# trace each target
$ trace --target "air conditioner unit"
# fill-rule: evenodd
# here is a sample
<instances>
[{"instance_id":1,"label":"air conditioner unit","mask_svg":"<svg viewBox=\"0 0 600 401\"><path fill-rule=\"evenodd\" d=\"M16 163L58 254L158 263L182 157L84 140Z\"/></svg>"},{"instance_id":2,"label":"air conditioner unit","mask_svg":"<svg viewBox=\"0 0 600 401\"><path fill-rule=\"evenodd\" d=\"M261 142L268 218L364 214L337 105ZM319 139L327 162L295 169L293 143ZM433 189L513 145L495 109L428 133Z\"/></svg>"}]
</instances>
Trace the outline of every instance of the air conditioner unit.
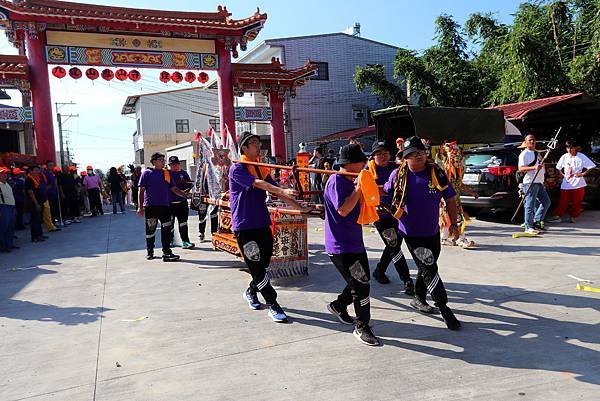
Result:
<instances>
[{"instance_id":1,"label":"air conditioner unit","mask_svg":"<svg viewBox=\"0 0 600 401\"><path fill-rule=\"evenodd\" d=\"M353 118L356 120L362 120L364 118L364 114L362 110L353 110Z\"/></svg>"}]
</instances>

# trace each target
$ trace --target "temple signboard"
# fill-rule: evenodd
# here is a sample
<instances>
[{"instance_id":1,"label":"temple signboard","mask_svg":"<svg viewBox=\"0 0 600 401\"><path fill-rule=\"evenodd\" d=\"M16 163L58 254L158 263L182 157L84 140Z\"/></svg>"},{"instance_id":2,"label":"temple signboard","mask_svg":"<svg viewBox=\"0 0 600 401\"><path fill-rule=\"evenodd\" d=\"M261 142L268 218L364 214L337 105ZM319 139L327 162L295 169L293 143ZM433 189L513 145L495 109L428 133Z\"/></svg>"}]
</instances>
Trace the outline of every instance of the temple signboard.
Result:
<instances>
[{"instance_id":1,"label":"temple signboard","mask_svg":"<svg viewBox=\"0 0 600 401\"><path fill-rule=\"evenodd\" d=\"M55 31L47 31L46 59L49 64L85 65L117 67L137 67L217 70L219 66L218 57L215 53L215 40L172 38L115 34L107 34Z\"/></svg>"},{"instance_id":2,"label":"temple signboard","mask_svg":"<svg viewBox=\"0 0 600 401\"><path fill-rule=\"evenodd\" d=\"M31 107L6 107L4 108L0 108L0 123L33 123L33 112Z\"/></svg>"},{"instance_id":3,"label":"temple signboard","mask_svg":"<svg viewBox=\"0 0 600 401\"><path fill-rule=\"evenodd\" d=\"M234 107L234 120L244 122L249 121L272 121L272 107Z\"/></svg>"}]
</instances>

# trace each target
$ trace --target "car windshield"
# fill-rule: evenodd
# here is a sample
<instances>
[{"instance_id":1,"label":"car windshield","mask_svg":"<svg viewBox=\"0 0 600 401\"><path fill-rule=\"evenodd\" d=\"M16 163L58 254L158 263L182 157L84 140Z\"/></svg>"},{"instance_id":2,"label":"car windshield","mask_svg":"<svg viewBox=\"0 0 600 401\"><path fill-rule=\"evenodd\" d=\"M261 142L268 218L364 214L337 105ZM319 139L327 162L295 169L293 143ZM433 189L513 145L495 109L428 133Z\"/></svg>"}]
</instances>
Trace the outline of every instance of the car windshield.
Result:
<instances>
[{"instance_id":1,"label":"car windshield","mask_svg":"<svg viewBox=\"0 0 600 401\"><path fill-rule=\"evenodd\" d=\"M484 166L488 167L493 166L499 166L503 164L503 160L502 156L497 154L483 153L472 153L467 155L466 153L464 162L466 166Z\"/></svg>"}]
</instances>

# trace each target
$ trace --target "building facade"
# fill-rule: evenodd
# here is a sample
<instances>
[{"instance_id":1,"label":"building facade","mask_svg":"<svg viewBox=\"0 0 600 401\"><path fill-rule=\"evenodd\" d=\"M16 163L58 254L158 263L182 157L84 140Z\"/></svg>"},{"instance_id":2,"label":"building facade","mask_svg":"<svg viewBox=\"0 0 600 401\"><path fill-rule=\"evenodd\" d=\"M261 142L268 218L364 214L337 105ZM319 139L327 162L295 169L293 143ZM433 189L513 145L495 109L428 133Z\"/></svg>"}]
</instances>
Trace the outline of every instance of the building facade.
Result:
<instances>
[{"instance_id":1,"label":"building facade","mask_svg":"<svg viewBox=\"0 0 600 401\"><path fill-rule=\"evenodd\" d=\"M294 98L288 94L284 104L287 154L292 155L296 153L300 142L310 142L326 135L349 129L365 127L371 124L369 112L384 107L369 91L357 92L353 80L356 67L377 64L383 65L388 80L393 80L393 63L398 47L343 33L327 34L266 40L239 59L239 63L270 63L272 58L278 58L287 69L301 67L309 59L319 66L318 74L306 85L298 90ZM269 126L263 123L237 123L238 132L249 129L260 135L264 142L268 142ZM263 106L269 104L263 95L257 94L249 94L237 99L239 106Z\"/></svg>"},{"instance_id":2,"label":"building facade","mask_svg":"<svg viewBox=\"0 0 600 401\"><path fill-rule=\"evenodd\" d=\"M164 153L166 149L193 140L196 131L206 132L209 127L219 127L218 110L218 95L216 90L205 88L189 88L185 89L131 96L128 97L123 107L122 115L128 115L134 114L136 119L136 130L133 135L133 147L135 164L150 165L150 158L153 153L158 152Z\"/></svg>"}]
</instances>

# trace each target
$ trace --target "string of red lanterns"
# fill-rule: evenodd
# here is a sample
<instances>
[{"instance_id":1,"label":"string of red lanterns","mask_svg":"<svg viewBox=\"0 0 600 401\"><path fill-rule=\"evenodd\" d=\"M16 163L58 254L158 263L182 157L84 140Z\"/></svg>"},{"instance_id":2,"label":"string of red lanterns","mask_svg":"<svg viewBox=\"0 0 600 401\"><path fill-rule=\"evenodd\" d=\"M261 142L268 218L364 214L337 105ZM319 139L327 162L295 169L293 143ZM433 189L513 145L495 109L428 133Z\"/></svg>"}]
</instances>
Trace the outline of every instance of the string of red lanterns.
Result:
<instances>
[{"instance_id":1,"label":"string of red lanterns","mask_svg":"<svg viewBox=\"0 0 600 401\"><path fill-rule=\"evenodd\" d=\"M134 69L129 71L121 68L113 72L110 68L106 68L99 72L96 68L90 67L85 70L85 76L89 79L93 81L100 77L106 81L110 81L114 78L120 81L124 81L128 79L134 82L139 81L142 77L140 72ZM159 80L164 83L172 82L179 83L185 81L190 84L196 81L204 84L208 82L210 78L206 72L199 72L196 76L196 73L189 71L184 74L178 71L171 73L167 71L161 71L159 75ZM84 74L79 67L72 67L67 71L63 66L57 66L52 69L52 75L57 78L61 79L68 75L75 80L80 79Z\"/></svg>"},{"instance_id":2,"label":"string of red lanterns","mask_svg":"<svg viewBox=\"0 0 600 401\"><path fill-rule=\"evenodd\" d=\"M201 72L196 76L195 72L190 71L186 72L185 75L177 71L171 73L167 71L161 71L159 75L159 80L164 83L167 83L171 81L175 83L179 83L184 80L188 83L192 83L196 81L196 79L201 83L207 83L210 79L209 75L205 72Z\"/></svg>"}]
</instances>

